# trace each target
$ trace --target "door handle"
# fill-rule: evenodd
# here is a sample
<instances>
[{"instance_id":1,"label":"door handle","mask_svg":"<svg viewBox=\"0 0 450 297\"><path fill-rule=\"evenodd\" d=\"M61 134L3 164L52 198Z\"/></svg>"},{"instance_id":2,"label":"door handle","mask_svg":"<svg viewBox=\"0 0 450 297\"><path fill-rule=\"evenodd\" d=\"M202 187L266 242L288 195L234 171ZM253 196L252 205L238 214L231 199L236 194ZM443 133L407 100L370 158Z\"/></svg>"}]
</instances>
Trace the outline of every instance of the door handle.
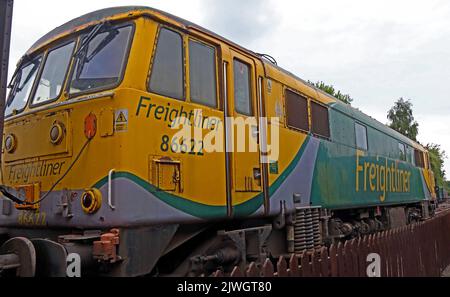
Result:
<instances>
[{"instance_id":1,"label":"door handle","mask_svg":"<svg viewBox=\"0 0 450 297\"><path fill-rule=\"evenodd\" d=\"M261 179L261 172L260 168L254 168L253 171L253 175L254 179Z\"/></svg>"}]
</instances>

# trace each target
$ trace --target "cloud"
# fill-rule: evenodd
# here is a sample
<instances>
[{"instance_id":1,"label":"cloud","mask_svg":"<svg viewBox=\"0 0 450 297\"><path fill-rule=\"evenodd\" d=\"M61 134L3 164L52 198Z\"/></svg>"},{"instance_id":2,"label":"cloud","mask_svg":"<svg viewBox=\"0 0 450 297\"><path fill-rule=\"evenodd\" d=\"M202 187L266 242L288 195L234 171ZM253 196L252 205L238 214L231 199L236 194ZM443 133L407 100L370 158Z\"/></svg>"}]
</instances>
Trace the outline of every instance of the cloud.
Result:
<instances>
[{"instance_id":1,"label":"cloud","mask_svg":"<svg viewBox=\"0 0 450 297\"><path fill-rule=\"evenodd\" d=\"M267 34L273 31L280 23L280 18L277 12L272 9L274 3L269 0L230 0L226 1L206 0L202 0L201 5L203 8L203 22L205 26L219 34L229 39L244 46L250 47L257 40L266 38Z\"/></svg>"}]
</instances>

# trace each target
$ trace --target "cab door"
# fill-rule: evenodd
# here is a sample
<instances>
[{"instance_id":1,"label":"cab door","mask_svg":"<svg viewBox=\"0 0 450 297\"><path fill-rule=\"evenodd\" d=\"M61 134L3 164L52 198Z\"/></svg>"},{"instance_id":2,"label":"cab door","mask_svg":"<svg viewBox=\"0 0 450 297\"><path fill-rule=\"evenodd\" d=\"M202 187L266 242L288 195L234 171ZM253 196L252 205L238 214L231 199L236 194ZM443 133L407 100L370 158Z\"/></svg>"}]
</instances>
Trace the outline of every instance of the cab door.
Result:
<instances>
[{"instance_id":1,"label":"cab door","mask_svg":"<svg viewBox=\"0 0 450 297\"><path fill-rule=\"evenodd\" d=\"M228 144L228 148L232 148L231 159L230 181L232 184L232 202L234 213L238 206L244 202L257 196L263 189L260 161L259 136L259 125L258 121L259 115L257 97L257 78L254 61L250 58L231 49L228 69L228 78L227 89L228 93L227 112L229 119L233 125L228 124L227 134Z\"/></svg>"}]
</instances>

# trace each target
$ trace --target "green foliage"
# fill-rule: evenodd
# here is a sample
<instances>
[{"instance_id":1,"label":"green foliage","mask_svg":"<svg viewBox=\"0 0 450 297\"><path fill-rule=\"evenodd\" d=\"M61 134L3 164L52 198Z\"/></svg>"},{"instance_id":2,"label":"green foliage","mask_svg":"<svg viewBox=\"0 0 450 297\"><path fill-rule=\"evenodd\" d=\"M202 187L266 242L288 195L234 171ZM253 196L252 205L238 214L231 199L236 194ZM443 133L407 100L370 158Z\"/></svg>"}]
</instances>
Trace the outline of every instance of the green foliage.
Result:
<instances>
[{"instance_id":1,"label":"green foliage","mask_svg":"<svg viewBox=\"0 0 450 297\"><path fill-rule=\"evenodd\" d=\"M418 133L418 123L414 119L412 112L412 104L409 100L405 100L401 97L388 112L387 118L392 122L388 125L395 130L409 138L417 142L416 138Z\"/></svg>"},{"instance_id":2,"label":"green foliage","mask_svg":"<svg viewBox=\"0 0 450 297\"><path fill-rule=\"evenodd\" d=\"M440 187L448 186L448 181L447 183L445 179L444 160L447 157L445 151L441 149L440 145L431 143L426 145L426 147L429 152L430 161L432 170L434 174L437 184Z\"/></svg>"},{"instance_id":3,"label":"green foliage","mask_svg":"<svg viewBox=\"0 0 450 297\"><path fill-rule=\"evenodd\" d=\"M337 93L335 89L332 85L326 85L323 81L319 81L315 83L308 81L310 84L327 93L344 102L344 103L351 104L351 102L354 100L348 94L344 94L340 91L338 89Z\"/></svg>"}]
</instances>

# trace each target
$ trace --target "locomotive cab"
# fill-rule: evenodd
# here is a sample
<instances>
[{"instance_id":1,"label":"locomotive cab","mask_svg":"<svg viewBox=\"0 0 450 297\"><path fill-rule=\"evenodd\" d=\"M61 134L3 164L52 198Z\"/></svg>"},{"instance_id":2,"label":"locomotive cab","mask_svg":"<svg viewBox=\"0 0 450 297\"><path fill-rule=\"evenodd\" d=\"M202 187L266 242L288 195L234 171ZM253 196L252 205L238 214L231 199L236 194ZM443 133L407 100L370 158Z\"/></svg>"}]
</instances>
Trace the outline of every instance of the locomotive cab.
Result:
<instances>
[{"instance_id":1,"label":"locomotive cab","mask_svg":"<svg viewBox=\"0 0 450 297\"><path fill-rule=\"evenodd\" d=\"M128 109L123 102L130 99L127 89L136 87L140 78L145 81L147 70L142 64L142 55L150 58L151 44L143 47L149 51L142 53L142 41L133 46L136 32L148 32L148 26L142 17L130 17L119 10L112 11L105 20L98 13L91 14L85 19L76 19L54 30L36 42L20 61L9 85L9 95L6 101L2 159L1 169L2 189L0 224L3 228L1 238L13 253L24 253L28 261L20 264L27 269L17 269L17 275L66 275L66 258L71 252L81 255L83 268L105 261L119 261L119 257L112 255L103 261L106 252L101 248L102 234L117 234L111 228L126 225L129 218L119 211L115 212L115 203L120 204L119 199L114 200L113 195L118 195L112 187L114 170L121 168L121 151L122 133L128 130L129 116ZM117 249L117 243L111 243L111 249ZM55 258L53 265L49 259L53 253ZM109 177L109 183L101 182ZM117 240L118 236L114 235L112 241ZM100 182L104 187L97 186Z\"/></svg>"}]
</instances>

